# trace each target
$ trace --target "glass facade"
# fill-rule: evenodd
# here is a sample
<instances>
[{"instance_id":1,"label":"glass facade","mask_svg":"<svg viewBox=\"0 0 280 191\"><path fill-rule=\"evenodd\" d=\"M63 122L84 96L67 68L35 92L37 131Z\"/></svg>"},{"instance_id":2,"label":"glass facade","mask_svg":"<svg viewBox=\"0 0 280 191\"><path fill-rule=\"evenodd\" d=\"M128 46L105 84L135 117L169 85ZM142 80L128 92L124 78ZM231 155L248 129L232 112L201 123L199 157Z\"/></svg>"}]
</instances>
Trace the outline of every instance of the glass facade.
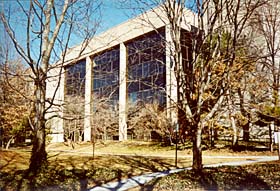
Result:
<instances>
[{"instance_id":1,"label":"glass facade","mask_svg":"<svg viewBox=\"0 0 280 191\"><path fill-rule=\"evenodd\" d=\"M128 57L128 96L130 102L135 103L141 101L145 103L150 103L156 101L161 105L165 105L166 101L165 89L166 83L165 51L164 30L160 30L160 33L154 32L144 35L139 38L135 39L130 42L126 44Z\"/></svg>"},{"instance_id":2,"label":"glass facade","mask_svg":"<svg viewBox=\"0 0 280 191\"><path fill-rule=\"evenodd\" d=\"M192 61L192 39L193 37L192 32L187 31L182 29L181 32L181 41L180 39L181 44L182 60L182 64L185 75L182 77L184 77L183 81L188 82L186 87L182 87L187 90L186 91L186 92L190 92L193 87L193 82L192 75L193 77L192 70L193 72L192 66L193 68ZM187 96L190 94L186 95Z\"/></svg>"},{"instance_id":3,"label":"glass facade","mask_svg":"<svg viewBox=\"0 0 280 191\"><path fill-rule=\"evenodd\" d=\"M102 98L106 97L110 103L110 104L115 105L118 103L119 97L119 64L120 60L119 57L120 51L119 47L117 47L112 49L95 56L93 59L93 63L94 65L92 73L93 73L93 88L94 99L98 98Z\"/></svg>"},{"instance_id":4,"label":"glass facade","mask_svg":"<svg viewBox=\"0 0 280 191\"><path fill-rule=\"evenodd\" d=\"M181 38L180 43L181 41L181 47L183 62L183 68L185 72L189 72L192 71L192 53L192 38L191 40L192 33L188 31L184 30L181 30Z\"/></svg>"},{"instance_id":5,"label":"glass facade","mask_svg":"<svg viewBox=\"0 0 280 191\"><path fill-rule=\"evenodd\" d=\"M64 140L70 140L74 141L83 140L84 134L83 136L84 122L84 105L85 87L86 65L86 60L80 60L74 64L65 67L65 96L64 111L64 115L65 119L63 120L64 126L63 124L64 132Z\"/></svg>"},{"instance_id":6,"label":"glass facade","mask_svg":"<svg viewBox=\"0 0 280 191\"><path fill-rule=\"evenodd\" d=\"M84 97L85 93L85 84L86 66L86 62L85 60L81 60L74 64L69 66L65 67L66 74L65 79L66 80L65 87L65 91L66 91L65 95L68 96L80 96Z\"/></svg>"}]
</instances>

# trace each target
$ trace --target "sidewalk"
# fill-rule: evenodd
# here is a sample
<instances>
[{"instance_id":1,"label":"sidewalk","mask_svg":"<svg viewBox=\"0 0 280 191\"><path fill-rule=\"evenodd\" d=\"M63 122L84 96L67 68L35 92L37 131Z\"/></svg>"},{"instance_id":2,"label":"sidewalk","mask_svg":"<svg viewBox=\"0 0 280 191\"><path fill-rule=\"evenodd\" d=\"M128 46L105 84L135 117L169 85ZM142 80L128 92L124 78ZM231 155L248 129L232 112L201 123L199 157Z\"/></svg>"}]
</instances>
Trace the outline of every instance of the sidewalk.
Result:
<instances>
[{"instance_id":1,"label":"sidewalk","mask_svg":"<svg viewBox=\"0 0 280 191\"><path fill-rule=\"evenodd\" d=\"M137 176L132 177L128 179L122 180L118 182L112 182L104 184L100 186L97 186L93 188L89 189L89 191L113 191L117 190L118 191L122 191L130 189L135 187L140 186L152 180L152 179L161 177L174 173L182 171L191 169L191 167L187 167L187 168L174 169L160 172L153 173ZM232 162L221 163L217 164L206 165L203 167L211 167L228 166L232 166L245 165L254 163L278 160L278 156L243 156L237 158L247 158L247 160L238 161ZM220 156L213 156L213 157L217 158ZM229 156L228 158L232 157L233 156ZM226 156L222 156L225 157L226 159Z\"/></svg>"}]
</instances>

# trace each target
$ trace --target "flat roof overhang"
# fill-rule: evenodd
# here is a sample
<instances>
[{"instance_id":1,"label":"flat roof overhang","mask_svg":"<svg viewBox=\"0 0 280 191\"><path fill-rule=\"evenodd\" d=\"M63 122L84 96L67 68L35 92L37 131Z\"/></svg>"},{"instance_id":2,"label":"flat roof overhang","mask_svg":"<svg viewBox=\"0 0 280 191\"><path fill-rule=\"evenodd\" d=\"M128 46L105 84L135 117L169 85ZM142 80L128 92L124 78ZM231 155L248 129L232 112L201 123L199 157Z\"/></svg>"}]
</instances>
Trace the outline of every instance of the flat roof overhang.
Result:
<instances>
[{"instance_id":1,"label":"flat roof overhang","mask_svg":"<svg viewBox=\"0 0 280 191\"><path fill-rule=\"evenodd\" d=\"M118 25L92 38L87 44L83 43L76 46L67 50L67 54L65 56L63 65L66 65L86 58L86 57L94 55L107 49L109 49L121 43L124 43L130 40L143 35L150 32L161 28L169 24L164 7L161 5L142 14L125 22ZM189 31L191 30L191 26L197 26L196 21L196 14L190 10L185 8L184 11L184 15L182 24L182 28ZM61 64L63 60L59 60L56 64Z\"/></svg>"}]
</instances>

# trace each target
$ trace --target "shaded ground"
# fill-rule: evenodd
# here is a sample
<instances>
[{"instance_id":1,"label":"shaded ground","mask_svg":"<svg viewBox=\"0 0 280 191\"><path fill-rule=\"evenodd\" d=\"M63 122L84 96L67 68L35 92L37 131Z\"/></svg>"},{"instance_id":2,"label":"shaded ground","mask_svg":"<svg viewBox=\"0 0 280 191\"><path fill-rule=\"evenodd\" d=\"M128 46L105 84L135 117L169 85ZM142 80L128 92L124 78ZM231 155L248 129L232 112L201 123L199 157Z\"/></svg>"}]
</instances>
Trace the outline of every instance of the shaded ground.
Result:
<instances>
[{"instance_id":1,"label":"shaded ground","mask_svg":"<svg viewBox=\"0 0 280 191\"><path fill-rule=\"evenodd\" d=\"M39 190L84 190L88 188L108 182L114 181L118 181L124 178L128 178L129 176L141 174L149 172L155 172L175 167L168 161L171 159L163 159L129 156L100 156L93 158L90 156L80 156L78 152L76 156L62 154L50 155L48 159L49 165L46 169L35 177L28 175L27 171L30 154L29 152L0 151L1 164L0 171L0 190L28 190L32 189Z\"/></svg>"},{"instance_id":2,"label":"shaded ground","mask_svg":"<svg viewBox=\"0 0 280 191\"><path fill-rule=\"evenodd\" d=\"M191 170L184 171L161 178L155 179L141 187L131 189L131 191L142 190L142 191L153 190L157 191L162 190L166 191L170 190L280 190L280 164L279 160L274 162L260 163L251 165L241 166L235 166L233 167L227 166L216 168L205 168L202 174L198 174Z\"/></svg>"},{"instance_id":3,"label":"shaded ground","mask_svg":"<svg viewBox=\"0 0 280 191\"><path fill-rule=\"evenodd\" d=\"M111 155L97 156L93 159L91 156L79 155L79 152L74 155L67 155L67 153L57 154L50 154L48 160L50 165L43 172L35 177L28 175L27 171L30 154L28 151L21 152L9 151L0 151L1 164L0 169L0 188L7 190L32 189L43 190L81 190L114 181L118 181L137 175L145 174L153 172L158 172L175 168L174 163L174 158L163 157L157 158L159 157L128 156L115 156ZM226 159L222 158L220 159L205 159L204 162L208 164L227 161L235 161L241 159L235 158ZM191 158L182 158L178 160L178 167L191 166ZM34 186L31 189L30 186Z\"/></svg>"},{"instance_id":4,"label":"shaded ground","mask_svg":"<svg viewBox=\"0 0 280 191\"><path fill-rule=\"evenodd\" d=\"M35 177L28 175L27 171L30 155L30 147L20 148L14 148L10 151L0 150L0 190L28 190L32 189L37 190L83 190L114 181L118 181L132 177L132 176L167 170L174 169L174 150L173 146L165 147L160 146L158 143L134 142L121 143L117 142L109 142L105 143L99 143L96 147L96 155L93 160L92 153L92 146L90 143L80 144L76 144L74 150L70 147L63 144L53 144L48 147L48 156L49 166L40 174ZM204 154L209 156L203 159L204 164L210 164L223 162L240 160L239 156L250 155L275 155L275 153L265 152L244 152L234 153L228 150L215 149L211 151L205 151ZM186 167L191 165L190 150L183 150L178 152L178 167ZM195 175L189 172L185 175L179 175L171 182L179 182L183 180L191 181L189 183L195 185L201 185L202 183L196 183ZM144 186L141 190L164 190L169 188L161 188L157 186L159 181L165 181L165 179L157 179L149 184ZM207 182L211 173L206 170L204 174L205 180ZM244 169L237 169L235 172L236 176L231 175L233 179L238 177L238 173ZM233 158L217 158L217 155L228 155ZM278 170L280 173L280 169L269 165L266 169ZM175 184L174 190L180 189L181 182L178 188ZM188 175L189 173L193 179L188 180ZM250 160L250 158L241 158L244 159ZM273 188L269 183L268 187ZM217 183L221 180L217 178ZM163 182L162 185L166 184Z\"/></svg>"}]
</instances>

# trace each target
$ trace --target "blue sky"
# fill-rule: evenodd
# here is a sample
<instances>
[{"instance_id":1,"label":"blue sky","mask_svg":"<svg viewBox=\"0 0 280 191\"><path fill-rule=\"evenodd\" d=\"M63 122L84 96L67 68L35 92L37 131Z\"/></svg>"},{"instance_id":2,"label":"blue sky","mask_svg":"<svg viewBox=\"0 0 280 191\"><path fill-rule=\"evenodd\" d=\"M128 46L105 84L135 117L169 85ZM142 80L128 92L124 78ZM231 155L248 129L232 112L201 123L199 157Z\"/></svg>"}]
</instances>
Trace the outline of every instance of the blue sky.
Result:
<instances>
[{"instance_id":1,"label":"blue sky","mask_svg":"<svg viewBox=\"0 0 280 191\"><path fill-rule=\"evenodd\" d=\"M101 26L98 28L97 33L103 32L104 31L129 19L130 10L126 9L120 9L121 5L118 0L102 0L101 15ZM26 42L26 27L24 26L26 23L25 15L23 13L20 9L18 4L16 0L0 0L0 11L4 11L6 15L10 11L12 16L10 20L11 27L13 28L18 42L25 48ZM0 42L1 46L6 46L7 42L11 45L8 47L13 47L12 42L6 39L4 41L4 36L8 35L4 35L4 31L2 23L0 21ZM78 44L84 39L80 39L76 36L73 36L73 38L69 45L73 46ZM27 10L29 5L29 0L20 0L21 3ZM38 53L38 48L33 48L33 54L35 58ZM34 47L39 46L38 41L33 43Z\"/></svg>"},{"instance_id":2,"label":"blue sky","mask_svg":"<svg viewBox=\"0 0 280 191\"><path fill-rule=\"evenodd\" d=\"M97 34L106 30L123 22L124 22L130 18L134 17L139 11L139 5L135 5L135 1L131 0L132 1L124 0L102 0L101 15L101 26L97 29ZM26 23L26 20L22 20L26 17L20 14L23 14L18 7L17 1L13 0L0 0L0 11L2 11L5 6L5 11L9 9L6 8L10 7L13 11L10 13L14 16L11 18L15 20L10 24L15 30L15 34L19 42L25 46L26 38L25 33L26 35L26 27L23 26L22 23ZM71 41L70 46L73 46L78 44L83 40L73 36L72 43ZM36 57L36 54L38 54L38 49L39 43L38 41L33 43L35 47L32 54ZM28 0L20 0L21 4L27 8L28 8L29 2ZM2 26L0 23L0 33L4 33L3 32ZM144 6L143 9L148 9L152 7ZM187 0L187 4L188 4L194 0ZM130 2L129 5L121 2ZM150 0L146 0L147 3L151 2ZM2 38L3 34L1 34L0 40ZM134 5L134 7L138 9L132 9ZM3 41L1 40L0 43L3 44ZM16 8L18 10L13 10Z\"/></svg>"}]
</instances>

